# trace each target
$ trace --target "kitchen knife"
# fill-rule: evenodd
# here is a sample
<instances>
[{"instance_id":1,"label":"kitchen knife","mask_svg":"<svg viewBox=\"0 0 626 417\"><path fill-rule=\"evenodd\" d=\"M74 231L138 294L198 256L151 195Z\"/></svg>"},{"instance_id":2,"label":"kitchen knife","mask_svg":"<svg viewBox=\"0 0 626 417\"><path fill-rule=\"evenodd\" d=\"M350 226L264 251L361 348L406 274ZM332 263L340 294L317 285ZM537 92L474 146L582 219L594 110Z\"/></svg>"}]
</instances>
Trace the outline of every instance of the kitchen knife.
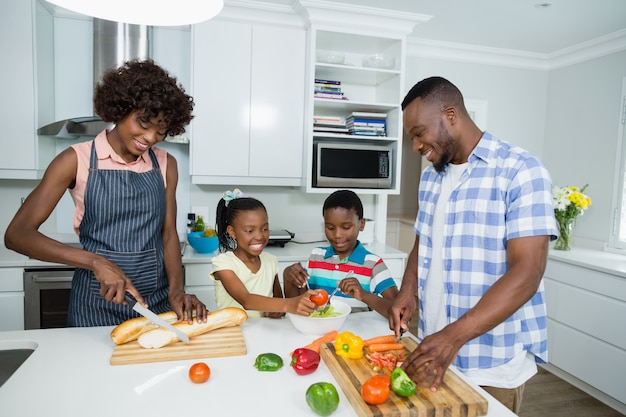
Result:
<instances>
[{"instance_id":1,"label":"kitchen knife","mask_svg":"<svg viewBox=\"0 0 626 417\"><path fill-rule=\"evenodd\" d=\"M166 328L171 331L175 333L177 337L185 343L187 344L191 343L189 337L183 332L175 327L171 324L165 320L161 318L149 309L144 307L134 299L127 295L125 299L128 304L132 309L158 326Z\"/></svg>"}]
</instances>

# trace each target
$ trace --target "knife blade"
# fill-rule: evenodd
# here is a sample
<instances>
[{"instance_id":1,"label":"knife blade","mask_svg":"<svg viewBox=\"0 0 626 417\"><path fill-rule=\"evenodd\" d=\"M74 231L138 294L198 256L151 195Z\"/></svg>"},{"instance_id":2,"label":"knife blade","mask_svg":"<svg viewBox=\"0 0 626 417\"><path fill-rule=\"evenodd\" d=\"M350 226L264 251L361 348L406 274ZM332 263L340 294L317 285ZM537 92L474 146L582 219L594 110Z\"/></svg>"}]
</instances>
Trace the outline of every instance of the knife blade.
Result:
<instances>
[{"instance_id":1,"label":"knife blade","mask_svg":"<svg viewBox=\"0 0 626 417\"><path fill-rule=\"evenodd\" d=\"M165 320L161 318L149 309L144 307L130 296L126 296L125 299L126 301L132 309L158 326L166 328L176 334L176 336L186 344L190 343L189 337L183 332L175 327L171 324Z\"/></svg>"}]
</instances>

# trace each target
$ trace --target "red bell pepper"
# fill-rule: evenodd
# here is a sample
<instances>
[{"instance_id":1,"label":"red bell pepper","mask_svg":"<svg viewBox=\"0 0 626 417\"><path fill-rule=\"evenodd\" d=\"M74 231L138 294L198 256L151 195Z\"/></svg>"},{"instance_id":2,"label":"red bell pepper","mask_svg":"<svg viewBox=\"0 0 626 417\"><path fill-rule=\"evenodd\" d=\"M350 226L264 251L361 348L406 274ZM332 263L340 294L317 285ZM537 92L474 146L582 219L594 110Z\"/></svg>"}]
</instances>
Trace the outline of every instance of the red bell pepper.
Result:
<instances>
[{"instance_id":1,"label":"red bell pepper","mask_svg":"<svg viewBox=\"0 0 626 417\"><path fill-rule=\"evenodd\" d=\"M305 348L297 348L292 354L291 365L295 371L299 375L305 375L309 374L313 372L317 369L320 362L320 355L313 350Z\"/></svg>"}]
</instances>

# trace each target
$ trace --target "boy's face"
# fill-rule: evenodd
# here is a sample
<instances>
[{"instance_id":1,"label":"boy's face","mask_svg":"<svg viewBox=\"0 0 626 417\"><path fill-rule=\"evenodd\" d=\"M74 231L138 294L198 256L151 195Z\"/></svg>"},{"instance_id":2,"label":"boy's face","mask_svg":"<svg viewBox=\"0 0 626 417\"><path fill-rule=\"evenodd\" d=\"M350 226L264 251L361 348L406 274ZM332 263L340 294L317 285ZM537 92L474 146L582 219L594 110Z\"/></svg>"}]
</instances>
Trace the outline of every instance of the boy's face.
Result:
<instances>
[{"instance_id":1,"label":"boy's face","mask_svg":"<svg viewBox=\"0 0 626 417\"><path fill-rule=\"evenodd\" d=\"M342 259L351 254L356 246L359 232L363 230L365 225L365 219L359 219L355 210L338 207L324 210L325 233L326 237L333 247L337 255Z\"/></svg>"}]
</instances>

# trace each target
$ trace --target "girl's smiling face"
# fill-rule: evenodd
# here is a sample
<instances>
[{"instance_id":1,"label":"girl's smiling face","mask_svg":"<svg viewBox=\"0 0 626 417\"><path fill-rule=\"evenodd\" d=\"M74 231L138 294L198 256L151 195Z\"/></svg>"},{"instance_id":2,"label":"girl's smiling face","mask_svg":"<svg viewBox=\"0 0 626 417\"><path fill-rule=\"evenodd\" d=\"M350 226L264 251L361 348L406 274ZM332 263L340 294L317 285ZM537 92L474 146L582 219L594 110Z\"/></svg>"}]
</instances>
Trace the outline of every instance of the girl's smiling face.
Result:
<instances>
[{"instance_id":1,"label":"girl's smiling face","mask_svg":"<svg viewBox=\"0 0 626 417\"><path fill-rule=\"evenodd\" d=\"M234 250L235 254L254 257L259 256L269 241L269 230L268 217L266 211L261 208L252 210L241 210L232 221L232 224L227 226L227 231L232 238L236 240L238 247Z\"/></svg>"}]
</instances>

